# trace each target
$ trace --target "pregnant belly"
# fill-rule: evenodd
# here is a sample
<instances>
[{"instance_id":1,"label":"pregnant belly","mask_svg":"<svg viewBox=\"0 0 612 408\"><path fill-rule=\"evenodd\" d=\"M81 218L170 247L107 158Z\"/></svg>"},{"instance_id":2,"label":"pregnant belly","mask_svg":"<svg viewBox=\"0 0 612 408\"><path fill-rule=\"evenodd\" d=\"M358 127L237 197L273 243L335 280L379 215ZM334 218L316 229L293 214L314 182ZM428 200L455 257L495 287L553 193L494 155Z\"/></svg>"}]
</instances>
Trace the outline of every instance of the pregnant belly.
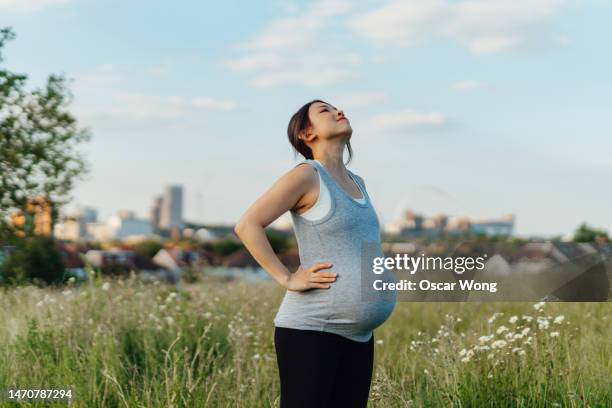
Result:
<instances>
[{"instance_id":1,"label":"pregnant belly","mask_svg":"<svg viewBox=\"0 0 612 408\"><path fill-rule=\"evenodd\" d=\"M373 330L383 324L389 318L393 311L396 303L394 299L389 301L389 299L377 301L362 301L359 298L355 301L343 300L334 302L333 309L328 323L342 326L349 325L355 327L355 329L364 331Z\"/></svg>"},{"instance_id":2,"label":"pregnant belly","mask_svg":"<svg viewBox=\"0 0 612 408\"><path fill-rule=\"evenodd\" d=\"M328 289L313 289L301 292L288 291L281 305L277 316L278 320L300 321L322 325L329 328L335 328L347 332L365 332L373 330L385 322L391 315L396 303L396 298L387 296L384 298L363 300L361 294L361 286L353 282L349 283L338 280Z\"/></svg>"}]
</instances>

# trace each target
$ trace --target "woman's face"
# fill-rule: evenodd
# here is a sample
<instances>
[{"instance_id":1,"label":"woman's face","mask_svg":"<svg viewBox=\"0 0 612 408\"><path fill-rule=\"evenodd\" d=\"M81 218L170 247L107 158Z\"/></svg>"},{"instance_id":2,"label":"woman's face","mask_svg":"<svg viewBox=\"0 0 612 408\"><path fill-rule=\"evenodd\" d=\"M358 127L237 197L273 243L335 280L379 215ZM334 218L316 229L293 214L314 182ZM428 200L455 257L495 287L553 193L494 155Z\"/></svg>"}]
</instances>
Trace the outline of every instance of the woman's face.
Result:
<instances>
[{"instance_id":1,"label":"woman's face","mask_svg":"<svg viewBox=\"0 0 612 408\"><path fill-rule=\"evenodd\" d=\"M344 115L343 111L337 109L330 104L319 102L315 102L309 106L309 116L312 128L311 132L320 138L324 139L328 139L340 136L344 136L349 140L353 132L348 120Z\"/></svg>"}]
</instances>

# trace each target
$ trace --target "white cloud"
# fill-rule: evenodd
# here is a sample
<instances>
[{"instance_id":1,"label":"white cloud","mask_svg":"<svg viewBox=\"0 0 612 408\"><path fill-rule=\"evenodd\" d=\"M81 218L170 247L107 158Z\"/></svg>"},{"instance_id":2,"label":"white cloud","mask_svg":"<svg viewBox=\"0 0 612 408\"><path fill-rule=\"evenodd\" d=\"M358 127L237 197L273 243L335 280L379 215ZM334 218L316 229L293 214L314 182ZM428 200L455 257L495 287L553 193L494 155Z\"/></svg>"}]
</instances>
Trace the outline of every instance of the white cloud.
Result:
<instances>
[{"instance_id":1,"label":"white cloud","mask_svg":"<svg viewBox=\"0 0 612 408\"><path fill-rule=\"evenodd\" d=\"M411 46L435 39L451 39L470 49L473 53L485 53L552 46L561 46L567 43L567 38L553 32L552 22L566 4L568 0L474 0L462 1L440 0L420 0L398 1L394 0L382 7L353 16L348 22L348 26L355 34L364 36L375 44L386 46Z\"/></svg>"},{"instance_id":2,"label":"white cloud","mask_svg":"<svg viewBox=\"0 0 612 408\"><path fill-rule=\"evenodd\" d=\"M201 114L212 111L230 111L236 109L236 103L226 100L217 100L205 97L188 98L176 96L163 97L138 93L131 93L114 91L107 94L108 102L99 105L87 104L78 104L75 109L76 114L88 125L106 127L117 129L123 126L131 130L139 128L143 130L165 124L173 126L183 121L199 122L206 119Z\"/></svg>"},{"instance_id":3,"label":"white cloud","mask_svg":"<svg viewBox=\"0 0 612 408\"><path fill-rule=\"evenodd\" d=\"M387 100L387 96L384 92L374 91L368 92L356 92L339 96L333 101L329 101L332 103L338 108L344 110L348 115L347 110L364 108L385 102Z\"/></svg>"},{"instance_id":4,"label":"white cloud","mask_svg":"<svg viewBox=\"0 0 612 408\"><path fill-rule=\"evenodd\" d=\"M467 92L472 91L489 88L488 84L480 81L472 80L462 80L451 84L450 89L460 92Z\"/></svg>"},{"instance_id":5,"label":"white cloud","mask_svg":"<svg viewBox=\"0 0 612 408\"><path fill-rule=\"evenodd\" d=\"M147 70L147 71L151 76L160 78L166 76L171 72L172 68L172 64L169 62L165 62L156 65L150 66Z\"/></svg>"},{"instance_id":6,"label":"white cloud","mask_svg":"<svg viewBox=\"0 0 612 408\"><path fill-rule=\"evenodd\" d=\"M75 114L88 126L117 130L149 130L161 125L177 126L184 122L201 122L206 120L206 113L217 111L231 111L238 108L237 102L224 99L217 99L207 96L162 96L146 94L136 91L129 91L130 77L135 74L114 65L107 64L96 67L93 71L76 77L73 92L75 96Z\"/></svg>"},{"instance_id":7,"label":"white cloud","mask_svg":"<svg viewBox=\"0 0 612 408\"><path fill-rule=\"evenodd\" d=\"M421 42L440 29L439 25L444 16L448 11L446 0L410 0L408 1L393 1L379 8L353 16L348 22L348 26L358 35L362 35L373 42L381 44L388 44L409 46Z\"/></svg>"},{"instance_id":8,"label":"white cloud","mask_svg":"<svg viewBox=\"0 0 612 408\"><path fill-rule=\"evenodd\" d=\"M228 60L224 63L230 70L250 74L250 83L257 87L269 87L277 85L295 83L313 87L326 85L357 78L358 74L354 68L361 63L361 57L355 53L331 45L333 42L327 37L338 20L350 11L350 2L343 0L320 0L311 3L300 13L274 20L260 33L251 40L237 46L245 55Z\"/></svg>"},{"instance_id":9,"label":"white cloud","mask_svg":"<svg viewBox=\"0 0 612 408\"><path fill-rule=\"evenodd\" d=\"M227 67L235 71L245 71L256 70L271 69L280 67L286 63L281 55L273 53L260 53L256 54L253 54L227 62Z\"/></svg>"},{"instance_id":10,"label":"white cloud","mask_svg":"<svg viewBox=\"0 0 612 408\"><path fill-rule=\"evenodd\" d=\"M404 109L399 111L376 115L368 119L366 125L367 129L385 133L395 133L440 130L449 126L449 120L444 114L435 111L429 112L420 112L413 109Z\"/></svg>"},{"instance_id":11,"label":"white cloud","mask_svg":"<svg viewBox=\"0 0 612 408\"><path fill-rule=\"evenodd\" d=\"M0 10L5 11L22 13L26 13L38 11L51 6L70 3L70 0L0 0Z\"/></svg>"},{"instance_id":12,"label":"white cloud","mask_svg":"<svg viewBox=\"0 0 612 408\"><path fill-rule=\"evenodd\" d=\"M190 103L195 107L200 108L211 110L231 111L236 109L238 105L234 102L229 100L217 100L212 98L206 97L197 97L192 99Z\"/></svg>"},{"instance_id":13,"label":"white cloud","mask_svg":"<svg viewBox=\"0 0 612 408\"><path fill-rule=\"evenodd\" d=\"M87 96L92 96L91 93L104 92L114 87L118 89L123 81L125 80L126 73L116 66L112 64L103 64L97 66L90 72L83 73L83 74L76 77L73 88L76 94L80 93Z\"/></svg>"}]
</instances>

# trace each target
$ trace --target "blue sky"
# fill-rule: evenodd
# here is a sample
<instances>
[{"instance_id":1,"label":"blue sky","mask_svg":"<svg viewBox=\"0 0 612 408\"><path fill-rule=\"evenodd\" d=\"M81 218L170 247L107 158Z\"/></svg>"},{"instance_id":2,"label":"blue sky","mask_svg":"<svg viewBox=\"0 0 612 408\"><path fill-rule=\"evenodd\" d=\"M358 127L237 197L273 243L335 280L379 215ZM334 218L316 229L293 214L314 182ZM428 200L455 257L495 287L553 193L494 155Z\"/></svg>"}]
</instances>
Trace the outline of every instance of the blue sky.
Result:
<instances>
[{"instance_id":1,"label":"blue sky","mask_svg":"<svg viewBox=\"0 0 612 408\"><path fill-rule=\"evenodd\" d=\"M319 97L343 109L353 125L354 160L349 167L363 178L383 222L394 221L406 207L430 216L436 213L483 216L515 214L518 235L571 233L581 221L612 231L612 142L610 138L612 111L612 55L609 51L611 2L591 0L473 0L347 1L197 2L41 0L0 0L0 26L12 26L18 37L6 46L4 67L29 74L31 86L41 86L48 74L62 72L75 80L71 86L75 99L71 108L82 124L91 128L94 137L85 148L92 172L74 191L75 203L96 207L103 219L120 209L132 209L145 218L155 197L168 182L184 184L186 219L214 223L232 223L263 192L296 162L285 134L289 117L306 101Z\"/></svg>"}]
</instances>

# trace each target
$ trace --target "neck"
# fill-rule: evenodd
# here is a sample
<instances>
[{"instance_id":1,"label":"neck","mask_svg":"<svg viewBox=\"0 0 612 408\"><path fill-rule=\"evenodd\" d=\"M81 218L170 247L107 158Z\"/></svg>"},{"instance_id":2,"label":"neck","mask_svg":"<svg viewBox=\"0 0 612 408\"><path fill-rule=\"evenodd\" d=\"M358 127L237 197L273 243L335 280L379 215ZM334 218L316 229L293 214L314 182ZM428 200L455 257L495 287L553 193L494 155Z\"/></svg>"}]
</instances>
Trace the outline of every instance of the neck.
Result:
<instances>
[{"instance_id":1,"label":"neck","mask_svg":"<svg viewBox=\"0 0 612 408\"><path fill-rule=\"evenodd\" d=\"M345 172L345 166L343 162L343 155L345 144L343 143L335 143L327 146L319 146L322 147L313 151L313 158L323 164L326 169L337 175L343 175Z\"/></svg>"}]
</instances>

